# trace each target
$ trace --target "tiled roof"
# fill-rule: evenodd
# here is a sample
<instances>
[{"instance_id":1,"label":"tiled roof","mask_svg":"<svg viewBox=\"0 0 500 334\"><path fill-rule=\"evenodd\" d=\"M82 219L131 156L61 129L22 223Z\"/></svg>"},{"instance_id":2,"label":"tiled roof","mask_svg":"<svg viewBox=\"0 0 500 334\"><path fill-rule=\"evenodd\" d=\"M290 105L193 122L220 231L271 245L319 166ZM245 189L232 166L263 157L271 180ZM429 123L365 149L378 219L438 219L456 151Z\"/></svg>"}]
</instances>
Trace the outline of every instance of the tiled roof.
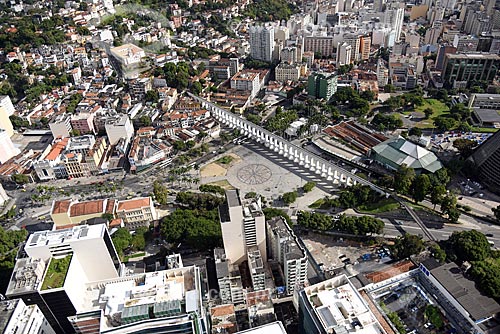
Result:
<instances>
[{"instance_id":1,"label":"tiled roof","mask_svg":"<svg viewBox=\"0 0 500 334\"><path fill-rule=\"evenodd\" d=\"M144 197L142 198L120 201L118 203L117 211L127 211L142 208L148 206L150 206L150 198L148 197Z\"/></svg>"},{"instance_id":2,"label":"tiled roof","mask_svg":"<svg viewBox=\"0 0 500 334\"><path fill-rule=\"evenodd\" d=\"M103 213L104 211L104 200L96 200L94 201L90 201L79 203L73 204L70 209L70 216L73 217L99 213Z\"/></svg>"},{"instance_id":3,"label":"tiled roof","mask_svg":"<svg viewBox=\"0 0 500 334\"><path fill-rule=\"evenodd\" d=\"M235 314L234 305L230 304L227 305L223 305L215 307L211 309L211 316L214 317L219 317L227 315Z\"/></svg>"},{"instance_id":4,"label":"tiled roof","mask_svg":"<svg viewBox=\"0 0 500 334\"><path fill-rule=\"evenodd\" d=\"M64 200L60 201L55 201L53 207L52 214L56 214L65 213L67 212L71 204L71 201L69 200Z\"/></svg>"}]
</instances>

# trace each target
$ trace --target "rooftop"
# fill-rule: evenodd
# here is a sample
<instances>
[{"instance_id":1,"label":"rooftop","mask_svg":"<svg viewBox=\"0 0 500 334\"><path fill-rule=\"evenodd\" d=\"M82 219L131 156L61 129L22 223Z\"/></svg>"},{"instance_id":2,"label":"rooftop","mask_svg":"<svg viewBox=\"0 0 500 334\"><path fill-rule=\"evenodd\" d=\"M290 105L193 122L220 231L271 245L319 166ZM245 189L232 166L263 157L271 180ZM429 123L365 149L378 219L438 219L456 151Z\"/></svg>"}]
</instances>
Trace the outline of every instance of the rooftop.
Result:
<instances>
[{"instance_id":1,"label":"rooftop","mask_svg":"<svg viewBox=\"0 0 500 334\"><path fill-rule=\"evenodd\" d=\"M383 329L381 328L374 315L370 310L359 293L345 275L341 275L328 280L308 287L303 290L305 300L309 304L305 306L312 309L321 324L327 332L333 332L337 333L356 330L356 332L361 334L376 333L383 333Z\"/></svg>"},{"instance_id":2,"label":"rooftop","mask_svg":"<svg viewBox=\"0 0 500 334\"><path fill-rule=\"evenodd\" d=\"M383 158L399 166L403 164L411 168L418 169L424 169L432 173L442 168L442 164L435 155L435 154L426 149L407 140L399 136L387 140L382 143L377 145L372 148L372 151L376 153Z\"/></svg>"},{"instance_id":3,"label":"rooftop","mask_svg":"<svg viewBox=\"0 0 500 334\"><path fill-rule=\"evenodd\" d=\"M100 214L104 213L105 203L106 205L106 200L92 200L94 201L89 201L72 204L70 207L70 217L76 217L80 216L96 214Z\"/></svg>"},{"instance_id":4,"label":"rooftop","mask_svg":"<svg viewBox=\"0 0 500 334\"><path fill-rule=\"evenodd\" d=\"M147 273L101 281L87 283L85 287L85 293L82 297L78 308L83 313L102 309L101 331L138 321L150 319L150 306L156 318L176 316L172 321L181 321L178 317L193 312L201 312L201 302L200 293L197 289L199 284L198 269L194 266ZM107 318L120 319L111 323Z\"/></svg>"},{"instance_id":5,"label":"rooftop","mask_svg":"<svg viewBox=\"0 0 500 334\"><path fill-rule=\"evenodd\" d=\"M117 207L117 211L127 211L139 209L146 207L149 207L151 204L151 198L149 197L141 197L143 198L132 199L128 200L118 201Z\"/></svg>"},{"instance_id":6,"label":"rooftop","mask_svg":"<svg viewBox=\"0 0 500 334\"><path fill-rule=\"evenodd\" d=\"M280 321L276 321L276 322L271 323L257 327L250 329L238 332L238 334L287 334L283 325Z\"/></svg>"},{"instance_id":7,"label":"rooftop","mask_svg":"<svg viewBox=\"0 0 500 334\"><path fill-rule=\"evenodd\" d=\"M45 262L40 259L30 258L22 258L17 260L6 292L6 296L9 297L23 294L30 291L34 291L38 290L39 285L44 273L46 265Z\"/></svg>"},{"instance_id":8,"label":"rooftop","mask_svg":"<svg viewBox=\"0 0 500 334\"><path fill-rule=\"evenodd\" d=\"M500 306L495 300L480 293L477 289L473 281L465 277L459 267L453 263L449 263L442 265L438 264L435 260L429 259L422 263L439 282L458 302L470 315L473 320L476 321L489 317L500 312Z\"/></svg>"},{"instance_id":9,"label":"rooftop","mask_svg":"<svg viewBox=\"0 0 500 334\"><path fill-rule=\"evenodd\" d=\"M105 232L106 226L105 224L100 224L96 225L80 225L65 229L52 231L47 230L33 233L29 236L24 249L28 252L31 247L49 246L86 238L90 239L95 238L101 238Z\"/></svg>"}]
</instances>

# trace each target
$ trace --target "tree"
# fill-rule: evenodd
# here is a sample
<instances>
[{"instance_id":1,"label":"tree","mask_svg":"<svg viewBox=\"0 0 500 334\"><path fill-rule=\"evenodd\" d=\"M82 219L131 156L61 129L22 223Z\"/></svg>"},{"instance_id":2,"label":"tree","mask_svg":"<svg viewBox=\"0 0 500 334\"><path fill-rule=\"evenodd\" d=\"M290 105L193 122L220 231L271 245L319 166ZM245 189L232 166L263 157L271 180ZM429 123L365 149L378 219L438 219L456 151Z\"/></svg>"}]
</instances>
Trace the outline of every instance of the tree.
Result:
<instances>
[{"instance_id":1,"label":"tree","mask_svg":"<svg viewBox=\"0 0 500 334\"><path fill-rule=\"evenodd\" d=\"M191 89L195 95L199 95L202 92L203 88L200 82L196 81L192 84Z\"/></svg>"},{"instance_id":2,"label":"tree","mask_svg":"<svg viewBox=\"0 0 500 334\"><path fill-rule=\"evenodd\" d=\"M491 248L485 235L476 230L469 230L467 231L453 232L446 243L459 261L482 261L489 257L491 253Z\"/></svg>"},{"instance_id":3,"label":"tree","mask_svg":"<svg viewBox=\"0 0 500 334\"><path fill-rule=\"evenodd\" d=\"M429 250L430 250L431 254L438 262L443 263L445 262L446 258L446 253L437 243L433 245L432 245Z\"/></svg>"},{"instance_id":4,"label":"tree","mask_svg":"<svg viewBox=\"0 0 500 334\"><path fill-rule=\"evenodd\" d=\"M373 91L369 90L365 90L360 93L360 97L370 102L372 102L375 98L375 93Z\"/></svg>"},{"instance_id":5,"label":"tree","mask_svg":"<svg viewBox=\"0 0 500 334\"><path fill-rule=\"evenodd\" d=\"M433 113L433 109L428 107L427 109L426 107L423 111L426 119L428 119L432 116L434 112Z\"/></svg>"},{"instance_id":6,"label":"tree","mask_svg":"<svg viewBox=\"0 0 500 334\"><path fill-rule=\"evenodd\" d=\"M446 193L446 189L444 185L439 184L432 187L431 188L431 193L430 191L431 197L431 203L434 204L434 208L435 208L437 204L441 204L443 197Z\"/></svg>"},{"instance_id":7,"label":"tree","mask_svg":"<svg viewBox=\"0 0 500 334\"><path fill-rule=\"evenodd\" d=\"M445 132L443 131L448 131L452 129L456 126L456 122L454 119L442 116L441 116L434 119L434 124L438 129L439 130Z\"/></svg>"},{"instance_id":8,"label":"tree","mask_svg":"<svg viewBox=\"0 0 500 334\"><path fill-rule=\"evenodd\" d=\"M405 235L396 239L394 244L391 248L392 257L398 260L407 258L413 255L418 254L424 250L424 243L422 237L406 233Z\"/></svg>"},{"instance_id":9,"label":"tree","mask_svg":"<svg viewBox=\"0 0 500 334\"><path fill-rule=\"evenodd\" d=\"M462 157L466 158L471 155L471 154L473 150L477 145L476 141L468 139L463 138L459 138L454 141L453 142L453 147L455 147L459 152Z\"/></svg>"},{"instance_id":10,"label":"tree","mask_svg":"<svg viewBox=\"0 0 500 334\"><path fill-rule=\"evenodd\" d=\"M450 221L454 223L456 223L457 222L460 215L460 213L457 209L456 204L457 206L457 199L455 195L451 193L449 193L442 197L441 202L441 211L446 214L447 214Z\"/></svg>"},{"instance_id":11,"label":"tree","mask_svg":"<svg viewBox=\"0 0 500 334\"><path fill-rule=\"evenodd\" d=\"M429 176L425 174L421 174L415 178L413 183L412 186L413 189L412 196L416 203L423 201L430 190L431 188L431 182Z\"/></svg>"},{"instance_id":12,"label":"tree","mask_svg":"<svg viewBox=\"0 0 500 334\"><path fill-rule=\"evenodd\" d=\"M414 127L412 129L411 127L408 133L411 136L415 136L419 137L422 136L422 130L420 128Z\"/></svg>"},{"instance_id":13,"label":"tree","mask_svg":"<svg viewBox=\"0 0 500 334\"><path fill-rule=\"evenodd\" d=\"M434 305L427 305L424 313L425 317L429 322L435 326L437 330L441 330L444 325L444 322L442 318L442 315L438 307Z\"/></svg>"},{"instance_id":14,"label":"tree","mask_svg":"<svg viewBox=\"0 0 500 334\"><path fill-rule=\"evenodd\" d=\"M267 207L263 209L263 212L266 219L266 221L276 217L281 217L285 219L289 226L290 225L291 227L292 223L291 219L289 216L285 211L280 209Z\"/></svg>"},{"instance_id":15,"label":"tree","mask_svg":"<svg viewBox=\"0 0 500 334\"><path fill-rule=\"evenodd\" d=\"M311 181L308 182L302 187L304 192L307 193L313 190L316 185L316 183Z\"/></svg>"},{"instance_id":16,"label":"tree","mask_svg":"<svg viewBox=\"0 0 500 334\"><path fill-rule=\"evenodd\" d=\"M488 261L478 261L474 263L470 272L477 284L480 290L484 292L488 296L494 298L500 298L500 267L495 263Z\"/></svg>"},{"instance_id":17,"label":"tree","mask_svg":"<svg viewBox=\"0 0 500 334\"><path fill-rule=\"evenodd\" d=\"M396 87L391 84L388 84L384 86L384 92L387 93L394 93L396 89L394 88Z\"/></svg>"},{"instance_id":18,"label":"tree","mask_svg":"<svg viewBox=\"0 0 500 334\"><path fill-rule=\"evenodd\" d=\"M146 92L145 99L148 102L158 103L159 99L159 92L155 90L150 90Z\"/></svg>"},{"instance_id":19,"label":"tree","mask_svg":"<svg viewBox=\"0 0 500 334\"><path fill-rule=\"evenodd\" d=\"M395 188L396 191L403 194L408 194L416 174L415 173L414 169L408 167L404 164L402 164L398 169L395 174L394 182Z\"/></svg>"},{"instance_id":20,"label":"tree","mask_svg":"<svg viewBox=\"0 0 500 334\"><path fill-rule=\"evenodd\" d=\"M168 188L159 181L158 180L153 182L153 192L155 199L159 204L163 205L167 204L168 200Z\"/></svg>"},{"instance_id":21,"label":"tree","mask_svg":"<svg viewBox=\"0 0 500 334\"><path fill-rule=\"evenodd\" d=\"M101 216L101 218L105 219L109 222L110 222L114 219L114 215L110 213L103 213Z\"/></svg>"},{"instance_id":22,"label":"tree","mask_svg":"<svg viewBox=\"0 0 500 334\"><path fill-rule=\"evenodd\" d=\"M18 184L26 184L30 182L30 180L28 176L24 174L13 174L12 177L13 181Z\"/></svg>"},{"instance_id":23,"label":"tree","mask_svg":"<svg viewBox=\"0 0 500 334\"><path fill-rule=\"evenodd\" d=\"M297 191L291 191L293 192L288 192L283 194L281 197L283 201L286 205L289 205L295 202L298 196L298 195Z\"/></svg>"},{"instance_id":24,"label":"tree","mask_svg":"<svg viewBox=\"0 0 500 334\"><path fill-rule=\"evenodd\" d=\"M493 208L491 209L495 217L499 222L500 220L500 205L499 205L495 208Z\"/></svg>"}]
</instances>

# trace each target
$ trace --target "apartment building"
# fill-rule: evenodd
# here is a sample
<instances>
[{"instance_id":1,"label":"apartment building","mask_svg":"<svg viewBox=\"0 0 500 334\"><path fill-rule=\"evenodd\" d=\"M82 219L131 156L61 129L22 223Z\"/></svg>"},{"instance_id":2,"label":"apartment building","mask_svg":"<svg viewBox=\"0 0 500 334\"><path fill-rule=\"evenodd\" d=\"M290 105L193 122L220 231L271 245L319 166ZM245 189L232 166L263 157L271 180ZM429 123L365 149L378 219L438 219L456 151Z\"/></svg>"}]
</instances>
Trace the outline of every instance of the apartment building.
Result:
<instances>
[{"instance_id":1,"label":"apartment building","mask_svg":"<svg viewBox=\"0 0 500 334\"><path fill-rule=\"evenodd\" d=\"M114 214L115 210L115 200L105 199L80 202L70 199L64 200L53 201L50 212L50 215L57 229L66 226L78 225L94 218L101 218L103 214L107 213L110 214Z\"/></svg>"},{"instance_id":2,"label":"apartment building","mask_svg":"<svg viewBox=\"0 0 500 334\"><path fill-rule=\"evenodd\" d=\"M291 81L294 82L298 81L300 77L301 71L301 66L297 64L290 64L282 62L275 68L275 77L276 81L283 82Z\"/></svg>"},{"instance_id":3,"label":"apartment building","mask_svg":"<svg viewBox=\"0 0 500 334\"><path fill-rule=\"evenodd\" d=\"M284 275L286 286L286 293L291 296L297 288L302 288L307 281L307 274L308 262L306 254L293 231L286 222L280 217L268 221L266 226L268 250L269 249L268 258L278 261L282 268Z\"/></svg>"},{"instance_id":4,"label":"apartment building","mask_svg":"<svg viewBox=\"0 0 500 334\"><path fill-rule=\"evenodd\" d=\"M230 81L230 85L231 89L245 91L249 92L252 98L256 96L259 91L261 87L260 81L260 77L258 72L246 71L240 71L233 76Z\"/></svg>"}]
</instances>

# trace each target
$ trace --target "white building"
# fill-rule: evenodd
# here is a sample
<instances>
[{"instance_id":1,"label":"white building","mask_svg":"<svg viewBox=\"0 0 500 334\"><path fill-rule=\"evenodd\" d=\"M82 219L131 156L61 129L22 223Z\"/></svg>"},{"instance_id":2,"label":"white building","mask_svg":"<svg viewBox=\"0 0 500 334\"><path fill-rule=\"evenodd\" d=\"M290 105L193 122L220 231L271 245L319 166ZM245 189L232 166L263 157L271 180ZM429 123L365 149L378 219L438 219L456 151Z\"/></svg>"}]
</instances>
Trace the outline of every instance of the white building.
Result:
<instances>
[{"instance_id":1,"label":"white building","mask_svg":"<svg viewBox=\"0 0 500 334\"><path fill-rule=\"evenodd\" d=\"M0 331L4 334L55 334L54 330L50 325L38 306L36 305L26 305L22 299L10 300L0 301Z\"/></svg>"},{"instance_id":2,"label":"white building","mask_svg":"<svg viewBox=\"0 0 500 334\"><path fill-rule=\"evenodd\" d=\"M81 310L81 304L84 300L82 295L88 282L119 279L118 269L121 265L105 224L91 225L82 225L62 230L36 232L30 235L25 246L25 250L28 257L17 260L5 295L10 298L21 298L27 305L37 305L57 333L73 333L74 329L68 318Z\"/></svg>"},{"instance_id":3,"label":"white building","mask_svg":"<svg viewBox=\"0 0 500 334\"><path fill-rule=\"evenodd\" d=\"M337 57L336 62L337 66L341 66L343 65L350 64L351 62L351 55L352 47L350 44L344 42L344 43L340 44L340 42L337 47Z\"/></svg>"},{"instance_id":4,"label":"white building","mask_svg":"<svg viewBox=\"0 0 500 334\"><path fill-rule=\"evenodd\" d=\"M287 333L283 325L280 321L276 321L276 322L271 323L260 326L250 329L237 332L236 334L285 334Z\"/></svg>"},{"instance_id":5,"label":"white building","mask_svg":"<svg viewBox=\"0 0 500 334\"><path fill-rule=\"evenodd\" d=\"M247 259L247 251L249 247L257 246L263 259L267 258L266 246L265 223L265 218L260 205L260 201L253 201L242 204L237 190L226 190L226 197L227 201L219 207L219 213L225 252L228 260L233 264L239 264Z\"/></svg>"},{"instance_id":6,"label":"white building","mask_svg":"<svg viewBox=\"0 0 500 334\"><path fill-rule=\"evenodd\" d=\"M297 288L302 288L307 281L307 275L308 263L307 256L304 250L300 245L296 236L288 224L281 218L276 218L267 222L267 237L269 252L268 256L273 259L279 262L282 267L285 278L287 295L292 295Z\"/></svg>"},{"instance_id":7,"label":"white building","mask_svg":"<svg viewBox=\"0 0 500 334\"><path fill-rule=\"evenodd\" d=\"M7 200L8 202L9 198L2 184L0 184L0 205L3 205Z\"/></svg>"},{"instance_id":8,"label":"white building","mask_svg":"<svg viewBox=\"0 0 500 334\"><path fill-rule=\"evenodd\" d=\"M281 62L275 69L275 79L280 82L293 81L293 82L298 81L300 77L301 67L300 65L296 64L289 64L285 62L285 63Z\"/></svg>"},{"instance_id":9,"label":"white building","mask_svg":"<svg viewBox=\"0 0 500 334\"><path fill-rule=\"evenodd\" d=\"M271 63L274 49L274 28L271 26L251 26L249 29L250 51L250 54L253 59L262 60Z\"/></svg>"},{"instance_id":10,"label":"white building","mask_svg":"<svg viewBox=\"0 0 500 334\"><path fill-rule=\"evenodd\" d=\"M246 71L240 71L233 76L230 81L230 88L237 90L245 91L249 92L252 98L256 96L260 89L260 77L258 72Z\"/></svg>"},{"instance_id":11,"label":"white building","mask_svg":"<svg viewBox=\"0 0 500 334\"><path fill-rule=\"evenodd\" d=\"M124 45L116 47L111 48L110 51L113 56L124 66L128 66L132 65L139 64L144 57L146 56L144 50L132 44L124 44Z\"/></svg>"},{"instance_id":12,"label":"white building","mask_svg":"<svg viewBox=\"0 0 500 334\"><path fill-rule=\"evenodd\" d=\"M14 115L15 109L9 96L5 95L1 95L3 96L0 96L0 107L4 108L8 116L10 116Z\"/></svg>"},{"instance_id":13,"label":"white building","mask_svg":"<svg viewBox=\"0 0 500 334\"><path fill-rule=\"evenodd\" d=\"M359 60L360 56L359 54L360 46L361 39L359 35L355 34L344 34L343 38L344 42L345 43L350 45L351 47L350 53L351 57L350 58L350 62L356 61Z\"/></svg>"},{"instance_id":14,"label":"white building","mask_svg":"<svg viewBox=\"0 0 500 334\"><path fill-rule=\"evenodd\" d=\"M281 50L280 55L280 59L282 63L294 64L296 61L300 62L303 60L301 59L297 59L297 47L293 46L289 46L291 47L285 47Z\"/></svg>"},{"instance_id":15,"label":"white building","mask_svg":"<svg viewBox=\"0 0 500 334\"><path fill-rule=\"evenodd\" d=\"M98 224L96 225L82 225L60 230L35 232L29 236L25 246L25 251L28 256L41 259L47 261L54 257L64 256L70 254L77 256L80 263L85 269L85 275L90 280L97 280L109 278L118 277L118 270L120 263L119 259L105 224Z\"/></svg>"},{"instance_id":16,"label":"white building","mask_svg":"<svg viewBox=\"0 0 500 334\"><path fill-rule=\"evenodd\" d=\"M6 162L13 157L19 154L20 150L14 146L14 145L7 130L5 130L0 128L0 164L2 164ZM1 112L1 107L0 109L0 114Z\"/></svg>"},{"instance_id":17,"label":"white building","mask_svg":"<svg viewBox=\"0 0 500 334\"><path fill-rule=\"evenodd\" d=\"M299 294L299 303L300 311L302 315L299 332L306 334L329 333L346 333L350 332L371 333L386 333L368 306L367 302L363 298L358 291L345 275L340 275L333 278L305 288Z\"/></svg>"},{"instance_id":18,"label":"white building","mask_svg":"<svg viewBox=\"0 0 500 334\"><path fill-rule=\"evenodd\" d=\"M134 128L132 123L130 119L127 114L122 114L112 118L107 119L105 125L106 134L107 134L110 145L116 145L122 137L124 138L127 144L129 143L134 134Z\"/></svg>"},{"instance_id":19,"label":"white building","mask_svg":"<svg viewBox=\"0 0 500 334\"><path fill-rule=\"evenodd\" d=\"M70 137L70 132L72 131L71 120L71 116L66 114L59 114L53 121L49 123L49 127L51 131L54 138L62 137L62 138L66 137Z\"/></svg>"}]
</instances>

